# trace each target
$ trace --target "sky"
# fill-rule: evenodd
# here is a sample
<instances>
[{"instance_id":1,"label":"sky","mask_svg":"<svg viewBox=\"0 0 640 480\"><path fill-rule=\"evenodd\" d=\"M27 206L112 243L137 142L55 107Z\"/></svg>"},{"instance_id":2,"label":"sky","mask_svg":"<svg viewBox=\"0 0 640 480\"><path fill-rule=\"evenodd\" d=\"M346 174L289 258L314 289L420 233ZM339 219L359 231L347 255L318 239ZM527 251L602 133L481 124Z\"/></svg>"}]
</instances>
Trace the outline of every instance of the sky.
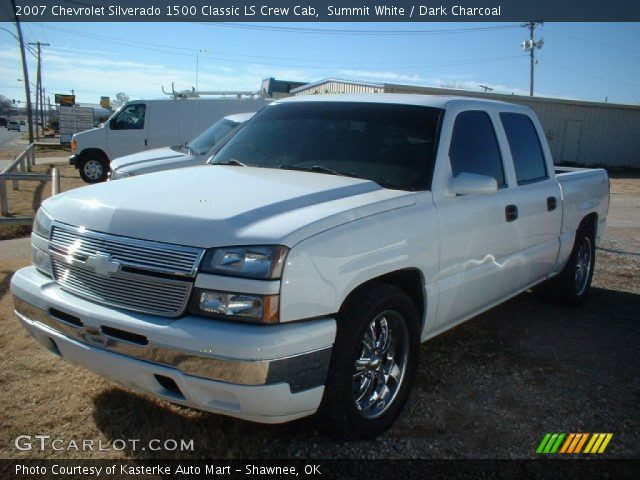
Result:
<instances>
[{"instance_id":1,"label":"sky","mask_svg":"<svg viewBox=\"0 0 640 480\"><path fill-rule=\"evenodd\" d=\"M520 43L528 37L528 31L516 23L257 23L252 24L206 23L22 23L25 40L51 43L43 51L43 83L48 94L75 92L78 102L98 104L100 96L114 96L123 91L131 98L163 98L162 88L182 90L197 86L198 90L259 90L263 78L274 77L278 79L312 82L325 78L333 78L431 86L442 86L481 91L480 84L500 93L527 95L529 90L529 58ZM544 47L537 52L535 95L617 103L640 104L640 23L546 23L536 31L536 38L544 37ZM8 31L15 33L14 24L0 22L0 95L24 101L23 75L17 41ZM36 63L33 55L28 54L30 82L36 83Z\"/></svg>"}]
</instances>

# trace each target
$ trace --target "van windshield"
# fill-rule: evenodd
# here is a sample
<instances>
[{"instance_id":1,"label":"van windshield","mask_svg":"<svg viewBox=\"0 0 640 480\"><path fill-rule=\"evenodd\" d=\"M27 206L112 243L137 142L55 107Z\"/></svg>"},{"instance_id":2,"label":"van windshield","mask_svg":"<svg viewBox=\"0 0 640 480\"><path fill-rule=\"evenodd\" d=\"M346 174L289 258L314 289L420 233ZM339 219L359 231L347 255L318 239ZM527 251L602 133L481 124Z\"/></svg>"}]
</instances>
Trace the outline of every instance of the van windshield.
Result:
<instances>
[{"instance_id":1,"label":"van windshield","mask_svg":"<svg viewBox=\"0 0 640 480\"><path fill-rule=\"evenodd\" d=\"M228 135L235 128L241 124L228 119L221 119L190 142L187 145L190 154L195 155L203 155L210 151L213 147Z\"/></svg>"},{"instance_id":2,"label":"van windshield","mask_svg":"<svg viewBox=\"0 0 640 480\"><path fill-rule=\"evenodd\" d=\"M356 102L310 101L275 104L265 107L242 128L212 159L211 164L226 164L313 171L318 173L343 175L371 180L386 188L409 190L423 190L428 188L432 174L435 142L441 109L411 105Z\"/></svg>"}]
</instances>

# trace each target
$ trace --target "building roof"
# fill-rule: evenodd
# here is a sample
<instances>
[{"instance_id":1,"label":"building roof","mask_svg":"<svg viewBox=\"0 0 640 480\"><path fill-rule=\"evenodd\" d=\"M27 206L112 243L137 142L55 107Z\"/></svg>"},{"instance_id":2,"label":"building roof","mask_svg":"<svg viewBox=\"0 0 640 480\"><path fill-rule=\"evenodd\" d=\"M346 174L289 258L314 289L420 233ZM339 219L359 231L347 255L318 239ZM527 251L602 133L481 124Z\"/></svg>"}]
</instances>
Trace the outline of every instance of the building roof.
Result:
<instances>
[{"instance_id":1,"label":"building roof","mask_svg":"<svg viewBox=\"0 0 640 480\"><path fill-rule=\"evenodd\" d=\"M493 93L468 90L433 87L404 84L380 83L373 83L354 80L349 80L330 78L320 80L291 90L291 94L295 94L321 85L330 82L340 83L374 88L378 88L385 91L400 91L404 90L408 93L415 93L431 95L445 95L463 97L471 96L477 98L483 98L507 102L512 102L516 99L525 101L595 107L602 108L618 108L636 110L640 110L640 105L612 103L550 97L532 96L520 95L501 93Z\"/></svg>"}]
</instances>

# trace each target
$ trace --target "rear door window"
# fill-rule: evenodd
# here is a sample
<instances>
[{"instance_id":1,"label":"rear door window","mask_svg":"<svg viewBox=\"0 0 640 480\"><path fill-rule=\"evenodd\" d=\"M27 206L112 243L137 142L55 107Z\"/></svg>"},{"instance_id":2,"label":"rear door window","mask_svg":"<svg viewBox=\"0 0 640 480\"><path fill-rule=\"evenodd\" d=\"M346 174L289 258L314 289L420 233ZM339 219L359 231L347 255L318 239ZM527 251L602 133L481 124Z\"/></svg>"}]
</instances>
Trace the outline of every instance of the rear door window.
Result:
<instances>
[{"instance_id":1,"label":"rear door window","mask_svg":"<svg viewBox=\"0 0 640 480\"><path fill-rule=\"evenodd\" d=\"M548 178L545 159L539 137L531 118L527 115L508 112L502 112L500 116L509 144L513 160L518 185L526 184L544 180Z\"/></svg>"},{"instance_id":2,"label":"rear door window","mask_svg":"<svg viewBox=\"0 0 640 480\"><path fill-rule=\"evenodd\" d=\"M501 154L498 142L492 122L488 114L484 111L474 110L460 113L456 118L454 125L449 152L452 172L454 177L462 173L468 173L489 176L495 178L498 186L502 187L506 185Z\"/></svg>"}]
</instances>

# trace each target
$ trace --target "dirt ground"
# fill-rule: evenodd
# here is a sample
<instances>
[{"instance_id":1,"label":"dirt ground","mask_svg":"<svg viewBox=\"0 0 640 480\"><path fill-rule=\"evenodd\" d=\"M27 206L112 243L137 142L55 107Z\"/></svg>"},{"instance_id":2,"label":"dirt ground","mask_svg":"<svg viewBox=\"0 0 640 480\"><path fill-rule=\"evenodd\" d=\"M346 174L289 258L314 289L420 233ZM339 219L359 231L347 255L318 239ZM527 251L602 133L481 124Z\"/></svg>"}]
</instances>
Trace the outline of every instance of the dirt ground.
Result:
<instances>
[{"instance_id":1,"label":"dirt ground","mask_svg":"<svg viewBox=\"0 0 640 480\"><path fill-rule=\"evenodd\" d=\"M51 182L39 182L29 181L19 182L19 190L13 190L11 180L7 184L9 211L11 217L33 217L42 202L51 196ZM73 166L56 164L36 164L32 169L31 173L40 174L50 174L53 167L57 167L60 173L61 187L61 192L87 185L80 177L77 170ZM22 236L29 234L31 230L31 225L0 225L0 240Z\"/></svg>"},{"instance_id":2,"label":"dirt ground","mask_svg":"<svg viewBox=\"0 0 640 480\"><path fill-rule=\"evenodd\" d=\"M409 404L395 426L386 434L372 441L344 442L323 434L313 418L277 426L259 425L180 407L131 391L58 359L28 337L12 314L12 300L8 290L11 273L30 262L27 257L0 260L0 404L4 412L0 419L0 457L29 457L140 458L159 457L222 458L508 458L536 457L535 449L546 432L610 432L614 435L604 455L608 458L640 458L640 235L640 179L613 179L609 225L597 257L594 286L588 303L577 310L541 303L528 292L422 345L421 367ZM20 434L33 435L42 434L67 441L89 439L107 445L117 439L140 439L142 445L152 439L194 439L194 452L154 452L137 450L80 452L17 451L12 441Z\"/></svg>"}]
</instances>

